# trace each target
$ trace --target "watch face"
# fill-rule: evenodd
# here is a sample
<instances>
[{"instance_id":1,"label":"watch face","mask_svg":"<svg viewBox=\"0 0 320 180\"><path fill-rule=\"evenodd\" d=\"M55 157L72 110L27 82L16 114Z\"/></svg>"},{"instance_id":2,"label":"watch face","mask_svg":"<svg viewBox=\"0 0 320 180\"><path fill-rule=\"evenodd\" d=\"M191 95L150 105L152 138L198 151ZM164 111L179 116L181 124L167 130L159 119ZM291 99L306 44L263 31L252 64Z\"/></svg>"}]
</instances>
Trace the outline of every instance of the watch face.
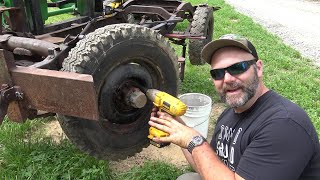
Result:
<instances>
[{"instance_id":1,"label":"watch face","mask_svg":"<svg viewBox=\"0 0 320 180\"><path fill-rule=\"evenodd\" d=\"M206 141L207 140L203 137L199 135L198 136L194 136L190 142L187 148L190 153L192 153L193 149L197 146L201 145L202 143Z\"/></svg>"},{"instance_id":2,"label":"watch face","mask_svg":"<svg viewBox=\"0 0 320 180\"><path fill-rule=\"evenodd\" d=\"M197 145L198 145L202 144L203 140L201 136L195 136L193 140L194 144Z\"/></svg>"}]
</instances>

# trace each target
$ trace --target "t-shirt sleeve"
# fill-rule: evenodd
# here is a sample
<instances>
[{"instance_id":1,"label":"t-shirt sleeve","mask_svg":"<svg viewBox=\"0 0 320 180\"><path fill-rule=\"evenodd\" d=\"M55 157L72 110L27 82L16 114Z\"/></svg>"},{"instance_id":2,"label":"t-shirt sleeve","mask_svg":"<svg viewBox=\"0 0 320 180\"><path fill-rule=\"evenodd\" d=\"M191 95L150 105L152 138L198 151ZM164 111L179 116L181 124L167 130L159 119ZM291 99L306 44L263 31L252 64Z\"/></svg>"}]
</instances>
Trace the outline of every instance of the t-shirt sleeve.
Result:
<instances>
[{"instance_id":1,"label":"t-shirt sleeve","mask_svg":"<svg viewBox=\"0 0 320 180\"><path fill-rule=\"evenodd\" d=\"M257 131L252 134L252 140L245 150L239 162L236 172L238 174L246 180L289 180L298 179L311 157L314 150L314 146L311 139L306 131L300 125L289 119L274 119L262 125Z\"/></svg>"}]
</instances>

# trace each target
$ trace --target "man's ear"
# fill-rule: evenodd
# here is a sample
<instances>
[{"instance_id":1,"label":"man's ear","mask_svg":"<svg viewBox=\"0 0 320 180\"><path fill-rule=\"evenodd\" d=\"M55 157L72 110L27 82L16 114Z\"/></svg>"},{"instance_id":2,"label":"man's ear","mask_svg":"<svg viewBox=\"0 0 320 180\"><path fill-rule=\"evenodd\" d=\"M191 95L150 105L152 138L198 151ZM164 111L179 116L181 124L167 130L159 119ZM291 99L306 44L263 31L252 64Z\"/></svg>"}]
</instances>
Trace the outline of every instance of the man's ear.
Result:
<instances>
[{"instance_id":1,"label":"man's ear","mask_svg":"<svg viewBox=\"0 0 320 180\"><path fill-rule=\"evenodd\" d=\"M259 59L256 63L257 71L259 79L261 76L262 78L263 72L263 64L262 60Z\"/></svg>"}]
</instances>

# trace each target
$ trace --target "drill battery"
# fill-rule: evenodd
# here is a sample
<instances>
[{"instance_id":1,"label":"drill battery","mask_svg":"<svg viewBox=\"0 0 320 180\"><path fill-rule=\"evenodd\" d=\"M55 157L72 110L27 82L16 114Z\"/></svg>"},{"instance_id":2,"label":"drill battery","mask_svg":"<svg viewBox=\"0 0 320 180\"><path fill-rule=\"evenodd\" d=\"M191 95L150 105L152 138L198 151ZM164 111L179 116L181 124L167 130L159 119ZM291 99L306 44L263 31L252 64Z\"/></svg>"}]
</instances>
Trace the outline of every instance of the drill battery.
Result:
<instances>
[{"instance_id":1,"label":"drill battery","mask_svg":"<svg viewBox=\"0 0 320 180\"><path fill-rule=\"evenodd\" d=\"M162 147L170 145L170 143L159 143L152 140L155 137L165 137L169 136L169 134L165 132L159 130L153 127L150 127L149 129L149 133L148 138L150 139L150 143L155 146L159 148L163 148Z\"/></svg>"}]
</instances>

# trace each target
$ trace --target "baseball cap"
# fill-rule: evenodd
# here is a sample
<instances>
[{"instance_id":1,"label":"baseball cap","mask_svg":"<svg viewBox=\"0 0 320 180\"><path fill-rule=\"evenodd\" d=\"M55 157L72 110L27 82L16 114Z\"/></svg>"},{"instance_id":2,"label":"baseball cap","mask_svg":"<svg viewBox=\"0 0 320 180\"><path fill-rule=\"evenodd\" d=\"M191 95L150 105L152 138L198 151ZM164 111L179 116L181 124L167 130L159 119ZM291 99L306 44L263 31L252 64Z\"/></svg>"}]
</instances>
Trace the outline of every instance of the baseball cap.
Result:
<instances>
[{"instance_id":1,"label":"baseball cap","mask_svg":"<svg viewBox=\"0 0 320 180\"><path fill-rule=\"evenodd\" d=\"M242 49L248 52L253 55L256 59L259 59L255 48L251 42L247 39L242 36L235 34L228 34L221 36L218 40L212 41L204 46L201 53L202 58L209 64L211 64L211 59L214 53L219 49L225 47L237 47Z\"/></svg>"}]
</instances>

